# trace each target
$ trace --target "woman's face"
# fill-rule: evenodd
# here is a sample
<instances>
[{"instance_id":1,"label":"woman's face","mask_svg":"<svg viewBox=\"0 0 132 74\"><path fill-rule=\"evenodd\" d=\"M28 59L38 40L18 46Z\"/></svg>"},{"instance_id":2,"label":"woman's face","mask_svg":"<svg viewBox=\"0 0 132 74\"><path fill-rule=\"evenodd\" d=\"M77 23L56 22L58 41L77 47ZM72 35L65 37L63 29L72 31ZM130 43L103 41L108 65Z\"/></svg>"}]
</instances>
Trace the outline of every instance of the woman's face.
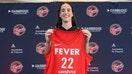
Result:
<instances>
[{"instance_id":1,"label":"woman's face","mask_svg":"<svg viewBox=\"0 0 132 74\"><path fill-rule=\"evenodd\" d=\"M60 10L60 14L59 15L62 20L62 22L71 22L71 20L73 16L73 14L71 6L68 4L66 3L62 5Z\"/></svg>"}]
</instances>

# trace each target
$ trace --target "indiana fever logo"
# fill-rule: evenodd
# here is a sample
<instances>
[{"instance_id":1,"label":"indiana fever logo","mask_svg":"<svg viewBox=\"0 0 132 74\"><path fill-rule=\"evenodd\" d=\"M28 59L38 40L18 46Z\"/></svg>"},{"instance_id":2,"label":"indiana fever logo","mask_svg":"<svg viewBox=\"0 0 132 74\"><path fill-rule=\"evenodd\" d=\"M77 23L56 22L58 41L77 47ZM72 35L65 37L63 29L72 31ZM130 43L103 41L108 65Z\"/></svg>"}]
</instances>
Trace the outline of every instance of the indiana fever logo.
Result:
<instances>
[{"instance_id":1,"label":"indiana fever logo","mask_svg":"<svg viewBox=\"0 0 132 74\"><path fill-rule=\"evenodd\" d=\"M26 29L22 24L18 24L14 26L13 31L14 35L19 36L21 36L25 33Z\"/></svg>"},{"instance_id":2,"label":"indiana fever logo","mask_svg":"<svg viewBox=\"0 0 132 74\"><path fill-rule=\"evenodd\" d=\"M122 62L118 60L116 60L112 63L111 67L114 72L118 72L122 71L124 66Z\"/></svg>"},{"instance_id":3,"label":"indiana fever logo","mask_svg":"<svg viewBox=\"0 0 132 74\"><path fill-rule=\"evenodd\" d=\"M49 10L46 6L42 6L38 8L36 14L40 17L44 17L48 15L49 11Z\"/></svg>"},{"instance_id":4,"label":"indiana fever logo","mask_svg":"<svg viewBox=\"0 0 132 74\"><path fill-rule=\"evenodd\" d=\"M113 35L119 35L121 33L122 29L120 25L118 24L112 24L110 27L110 33Z\"/></svg>"},{"instance_id":5,"label":"indiana fever logo","mask_svg":"<svg viewBox=\"0 0 132 74\"><path fill-rule=\"evenodd\" d=\"M16 61L12 62L10 66L10 70L14 73L18 73L22 71L23 67L22 63L19 61Z\"/></svg>"},{"instance_id":6,"label":"indiana fever logo","mask_svg":"<svg viewBox=\"0 0 132 74\"><path fill-rule=\"evenodd\" d=\"M36 52L40 54L44 54L45 50L45 43L43 42L41 42L37 44L36 47Z\"/></svg>"},{"instance_id":7,"label":"indiana fever logo","mask_svg":"<svg viewBox=\"0 0 132 74\"><path fill-rule=\"evenodd\" d=\"M88 8L87 6L86 13L89 17L95 17L98 13L99 11L97 7L93 5L90 5Z\"/></svg>"},{"instance_id":8,"label":"indiana fever logo","mask_svg":"<svg viewBox=\"0 0 132 74\"><path fill-rule=\"evenodd\" d=\"M90 54L94 54L98 52L99 48L98 44L94 42L90 42L89 45L89 50Z\"/></svg>"}]
</instances>

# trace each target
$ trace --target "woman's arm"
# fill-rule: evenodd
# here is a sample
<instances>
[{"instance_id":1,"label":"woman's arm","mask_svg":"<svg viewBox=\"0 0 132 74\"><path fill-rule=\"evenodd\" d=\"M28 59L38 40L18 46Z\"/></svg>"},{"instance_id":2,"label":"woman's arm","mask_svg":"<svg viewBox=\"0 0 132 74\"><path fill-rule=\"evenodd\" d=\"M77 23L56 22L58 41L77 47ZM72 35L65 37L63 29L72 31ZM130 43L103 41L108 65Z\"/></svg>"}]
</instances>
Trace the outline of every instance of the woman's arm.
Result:
<instances>
[{"instance_id":1,"label":"woman's arm","mask_svg":"<svg viewBox=\"0 0 132 74\"><path fill-rule=\"evenodd\" d=\"M90 31L86 29L83 29L82 31L86 37L85 46L87 54L88 52L89 54L89 41L91 37L92 36Z\"/></svg>"},{"instance_id":2,"label":"woman's arm","mask_svg":"<svg viewBox=\"0 0 132 74\"><path fill-rule=\"evenodd\" d=\"M50 37L51 33L52 34L54 29L48 29L45 33L45 41L46 39L45 46L45 52L43 53L47 53L50 49L51 44Z\"/></svg>"}]
</instances>

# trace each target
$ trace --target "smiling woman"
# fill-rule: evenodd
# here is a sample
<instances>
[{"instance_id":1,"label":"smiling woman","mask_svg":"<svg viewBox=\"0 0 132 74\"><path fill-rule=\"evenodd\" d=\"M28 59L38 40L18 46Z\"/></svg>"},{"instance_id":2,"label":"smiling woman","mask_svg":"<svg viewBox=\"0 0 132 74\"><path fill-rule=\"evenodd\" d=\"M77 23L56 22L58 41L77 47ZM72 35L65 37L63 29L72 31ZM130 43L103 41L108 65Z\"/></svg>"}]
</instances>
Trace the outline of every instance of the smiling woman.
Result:
<instances>
[{"instance_id":1,"label":"smiling woman","mask_svg":"<svg viewBox=\"0 0 132 74\"><path fill-rule=\"evenodd\" d=\"M45 46L46 44L45 52L46 66L45 71L44 69L44 74L87 74L87 72L88 66L92 59L92 56L90 56L88 51L89 51L88 47L89 41L91 37L91 33L87 30L83 29L80 29L77 25L76 21L75 20L74 10L71 4L71 3L66 2L62 2L59 7L58 10L58 20L56 24L55 28L51 29L48 29L45 34L45 41L46 39ZM80 59L81 57L81 61Z\"/></svg>"}]
</instances>

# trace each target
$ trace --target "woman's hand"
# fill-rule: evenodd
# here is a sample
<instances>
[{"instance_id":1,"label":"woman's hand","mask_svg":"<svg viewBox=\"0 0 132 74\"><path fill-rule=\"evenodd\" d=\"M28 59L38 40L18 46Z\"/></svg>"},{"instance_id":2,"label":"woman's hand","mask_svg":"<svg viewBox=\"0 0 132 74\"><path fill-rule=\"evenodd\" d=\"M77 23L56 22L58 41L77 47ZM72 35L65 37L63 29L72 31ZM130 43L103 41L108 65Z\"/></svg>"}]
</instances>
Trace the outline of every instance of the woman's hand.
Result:
<instances>
[{"instance_id":1,"label":"woman's hand","mask_svg":"<svg viewBox=\"0 0 132 74\"><path fill-rule=\"evenodd\" d=\"M90 40L91 36L92 36L90 31L86 29L83 29L82 31L87 38L86 38L88 42Z\"/></svg>"},{"instance_id":2,"label":"woman's hand","mask_svg":"<svg viewBox=\"0 0 132 74\"><path fill-rule=\"evenodd\" d=\"M85 48L86 46L86 51L89 55L89 41L91 37L91 34L89 30L85 29L82 30L82 31L86 37L86 41Z\"/></svg>"},{"instance_id":3,"label":"woman's hand","mask_svg":"<svg viewBox=\"0 0 132 74\"><path fill-rule=\"evenodd\" d=\"M46 44L47 43L51 42L50 41L50 36L53 32L54 29L48 29L45 33Z\"/></svg>"}]
</instances>

